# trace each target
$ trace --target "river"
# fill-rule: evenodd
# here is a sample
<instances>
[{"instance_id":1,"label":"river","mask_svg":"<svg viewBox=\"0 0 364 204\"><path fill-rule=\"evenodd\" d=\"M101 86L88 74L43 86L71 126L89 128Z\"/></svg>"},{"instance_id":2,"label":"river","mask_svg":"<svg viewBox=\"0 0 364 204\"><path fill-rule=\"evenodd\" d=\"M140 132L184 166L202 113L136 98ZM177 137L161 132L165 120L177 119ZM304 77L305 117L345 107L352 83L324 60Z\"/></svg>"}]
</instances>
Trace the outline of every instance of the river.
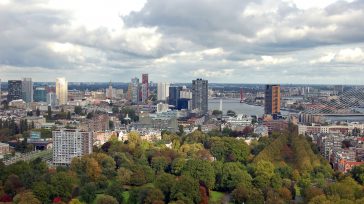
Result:
<instances>
[{"instance_id":1,"label":"river","mask_svg":"<svg viewBox=\"0 0 364 204\"><path fill-rule=\"evenodd\" d=\"M263 106L259 106L251 105L244 103L240 103L240 99L222 99L222 110L226 115L226 111L231 110L237 113L237 114L254 115L262 116L264 113L264 108ZM220 99L209 99L208 106L209 106L209 110L219 110L220 108ZM288 112L283 112L286 113Z\"/></svg>"}]
</instances>

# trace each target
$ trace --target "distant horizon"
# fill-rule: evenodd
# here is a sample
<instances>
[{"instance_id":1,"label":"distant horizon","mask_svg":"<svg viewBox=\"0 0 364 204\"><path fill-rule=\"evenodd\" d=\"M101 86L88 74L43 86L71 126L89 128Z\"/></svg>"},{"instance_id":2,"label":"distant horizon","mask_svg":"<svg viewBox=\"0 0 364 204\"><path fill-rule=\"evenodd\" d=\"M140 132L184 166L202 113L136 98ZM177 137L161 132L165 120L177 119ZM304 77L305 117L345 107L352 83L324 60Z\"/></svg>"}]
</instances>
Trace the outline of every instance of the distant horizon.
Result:
<instances>
[{"instance_id":1,"label":"distant horizon","mask_svg":"<svg viewBox=\"0 0 364 204\"><path fill-rule=\"evenodd\" d=\"M258 85L260 86L278 84L276 85L287 86L304 86L308 85L313 86L364 86L364 82L363 84L326 84L306 83L234 83L214 82L210 82L207 78L209 85ZM68 84L77 84L81 83L88 84L108 84L111 82L109 81L68 81ZM160 82L156 82L152 80L148 82L152 82L154 84L162 83L177 84L191 84L193 79L189 82L170 82L166 81ZM55 84L55 81L33 81L33 83L42 83ZM128 84L131 82L119 81L111 81L112 85L113 83L120 84ZM1 84L7 84L8 80L5 81L1 79ZM22 80L20 79L9 79L12 80Z\"/></svg>"}]
</instances>

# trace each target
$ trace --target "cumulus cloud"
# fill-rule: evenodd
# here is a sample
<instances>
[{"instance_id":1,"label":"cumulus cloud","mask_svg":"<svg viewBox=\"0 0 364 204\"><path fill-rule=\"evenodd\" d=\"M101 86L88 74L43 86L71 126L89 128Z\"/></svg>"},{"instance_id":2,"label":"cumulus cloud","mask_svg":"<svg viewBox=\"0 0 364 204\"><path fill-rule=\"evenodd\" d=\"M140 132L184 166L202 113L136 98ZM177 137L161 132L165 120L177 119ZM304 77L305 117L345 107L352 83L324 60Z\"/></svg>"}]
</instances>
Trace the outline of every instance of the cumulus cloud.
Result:
<instances>
[{"instance_id":1,"label":"cumulus cloud","mask_svg":"<svg viewBox=\"0 0 364 204\"><path fill-rule=\"evenodd\" d=\"M47 81L53 77L66 76L69 81L126 81L145 72L150 73L152 81L188 81L196 77L210 78L213 82L276 83L345 83L347 78L359 81L363 76L360 71L364 61L364 2L359 0L350 2L344 1L327 0L316 5L302 0L266 0L254 1L228 0L224 1L214 0L185 0L181 1L159 0L145 0L125 1L111 0L106 2L98 1L87 3L81 0L26 0L6 1L0 0L0 78L7 79L17 77L19 71L40 81ZM339 74L343 77L337 80L332 79Z\"/></svg>"},{"instance_id":2,"label":"cumulus cloud","mask_svg":"<svg viewBox=\"0 0 364 204\"><path fill-rule=\"evenodd\" d=\"M311 60L310 62L311 64L324 63L345 63L356 64L360 64L364 63L364 53L362 49L360 48L356 48L350 49L352 48L345 48L347 49L342 49L336 52L337 53L332 52L328 53L325 55L317 59Z\"/></svg>"}]
</instances>

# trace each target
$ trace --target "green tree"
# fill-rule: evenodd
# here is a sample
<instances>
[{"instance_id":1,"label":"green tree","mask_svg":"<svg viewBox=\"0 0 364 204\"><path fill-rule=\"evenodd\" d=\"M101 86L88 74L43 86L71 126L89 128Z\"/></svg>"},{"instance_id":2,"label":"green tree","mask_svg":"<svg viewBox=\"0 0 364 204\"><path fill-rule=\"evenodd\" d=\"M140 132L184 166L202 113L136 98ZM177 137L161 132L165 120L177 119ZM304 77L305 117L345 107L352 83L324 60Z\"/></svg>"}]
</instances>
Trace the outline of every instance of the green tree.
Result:
<instances>
[{"instance_id":1,"label":"green tree","mask_svg":"<svg viewBox=\"0 0 364 204\"><path fill-rule=\"evenodd\" d=\"M116 164L113 158L106 154L102 153L96 153L91 156L94 158L95 158L101 168L102 173L105 177L110 178L116 176L116 170L115 172Z\"/></svg>"},{"instance_id":2,"label":"green tree","mask_svg":"<svg viewBox=\"0 0 364 204\"><path fill-rule=\"evenodd\" d=\"M200 199L199 190L199 185L198 181L194 179L189 176L181 176L172 188L171 193L171 199L176 201L179 200L184 201L186 204L199 203Z\"/></svg>"},{"instance_id":3,"label":"green tree","mask_svg":"<svg viewBox=\"0 0 364 204\"><path fill-rule=\"evenodd\" d=\"M149 186L144 186L142 187L138 187L134 188L130 191L129 202L130 203L137 203L152 204L163 203L164 197L162 192L160 189Z\"/></svg>"},{"instance_id":4,"label":"green tree","mask_svg":"<svg viewBox=\"0 0 364 204\"><path fill-rule=\"evenodd\" d=\"M154 177L154 172L149 166L139 165L134 165L131 170L132 170L132 174L130 179L130 183L133 185L138 186L148 183L152 181Z\"/></svg>"},{"instance_id":5,"label":"green tree","mask_svg":"<svg viewBox=\"0 0 364 204\"><path fill-rule=\"evenodd\" d=\"M49 190L51 187L44 181L38 181L32 184L32 190L35 196L43 203L50 203L50 196L51 192Z\"/></svg>"},{"instance_id":6,"label":"green tree","mask_svg":"<svg viewBox=\"0 0 364 204\"><path fill-rule=\"evenodd\" d=\"M75 198L73 199L68 203L71 204L82 204L80 200L79 202L79 200Z\"/></svg>"},{"instance_id":7,"label":"green tree","mask_svg":"<svg viewBox=\"0 0 364 204\"><path fill-rule=\"evenodd\" d=\"M157 172L164 172L168 166L168 162L166 158L162 156L155 156L157 157L153 157L151 161L151 167Z\"/></svg>"},{"instance_id":8,"label":"green tree","mask_svg":"<svg viewBox=\"0 0 364 204\"><path fill-rule=\"evenodd\" d=\"M238 184L245 185L246 187L250 187L251 186L252 178L250 175L239 162L228 162L223 165L219 187L222 190L226 190L230 191L234 189Z\"/></svg>"},{"instance_id":9,"label":"green tree","mask_svg":"<svg viewBox=\"0 0 364 204\"><path fill-rule=\"evenodd\" d=\"M58 172L52 175L51 174L50 182L50 186L52 186L51 190L51 194L53 198L56 197L61 197L63 201L64 200L68 200L71 196L73 188L78 182L78 180L76 176L66 172Z\"/></svg>"},{"instance_id":10,"label":"green tree","mask_svg":"<svg viewBox=\"0 0 364 204\"><path fill-rule=\"evenodd\" d=\"M81 188L80 192L81 200L87 203L91 203L96 197L97 188L95 183L91 182L86 184Z\"/></svg>"},{"instance_id":11,"label":"green tree","mask_svg":"<svg viewBox=\"0 0 364 204\"><path fill-rule=\"evenodd\" d=\"M155 186L160 189L163 193L165 198L165 202L168 203L170 202L170 197L171 191L173 187L175 182L176 182L176 178L173 175L165 173L162 173L156 178L155 182Z\"/></svg>"},{"instance_id":12,"label":"green tree","mask_svg":"<svg viewBox=\"0 0 364 204\"><path fill-rule=\"evenodd\" d=\"M27 191L29 192L23 192L19 194L18 194L14 197L13 202L15 204L41 204L41 202L32 194L34 193Z\"/></svg>"},{"instance_id":13,"label":"green tree","mask_svg":"<svg viewBox=\"0 0 364 204\"><path fill-rule=\"evenodd\" d=\"M209 149L214 157L218 160L225 161L236 161L245 162L250 154L250 150L248 145L242 140L236 140L235 138L223 137L222 138L218 137L213 137L206 143L205 147Z\"/></svg>"},{"instance_id":14,"label":"green tree","mask_svg":"<svg viewBox=\"0 0 364 204\"><path fill-rule=\"evenodd\" d=\"M364 165L359 165L361 166L356 166L352 168L351 172L350 172L352 176L355 180L361 184L364 184Z\"/></svg>"},{"instance_id":15,"label":"green tree","mask_svg":"<svg viewBox=\"0 0 364 204\"><path fill-rule=\"evenodd\" d=\"M123 203L124 197L123 199L123 194L124 190L122 184L119 183L114 181L115 182L112 182L109 186L106 191L106 195L107 194L114 197L119 203Z\"/></svg>"},{"instance_id":16,"label":"green tree","mask_svg":"<svg viewBox=\"0 0 364 204\"><path fill-rule=\"evenodd\" d=\"M232 191L231 195L232 201L237 204L243 203L252 204L262 204L265 202L264 199L264 195L260 189L252 188L248 187L244 184L240 184Z\"/></svg>"},{"instance_id":17,"label":"green tree","mask_svg":"<svg viewBox=\"0 0 364 204\"><path fill-rule=\"evenodd\" d=\"M96 199L95 203L98 204L119 204L119 202L113 197L109 195L99 195Z\"/></svg>"},{"instance_id":18,"label":"green tree","mask_svg":"<svg viewBox=\"0 0 364 204\"><path fill-rule=\"evenodd\" d=\"M186 159L181 157L177 157L179 158L174 159L171 166L172 170L171 171L173 174L178 176L181 175L182 170L184 166L186 163Z\"/></svg>"},{"instance_id":19,"label":"green tree","mask_svg":"<svg viewBox=\"0 0 364 204\"><path fill-rule=\"evenodd\" d=\"M188 175L197 180L204 183L209 189L213 189L215 182L215 173L211 163L205 160L189 159L191 160L188 160L182 171L182 175Z\"/></svg>"}]
</instances>

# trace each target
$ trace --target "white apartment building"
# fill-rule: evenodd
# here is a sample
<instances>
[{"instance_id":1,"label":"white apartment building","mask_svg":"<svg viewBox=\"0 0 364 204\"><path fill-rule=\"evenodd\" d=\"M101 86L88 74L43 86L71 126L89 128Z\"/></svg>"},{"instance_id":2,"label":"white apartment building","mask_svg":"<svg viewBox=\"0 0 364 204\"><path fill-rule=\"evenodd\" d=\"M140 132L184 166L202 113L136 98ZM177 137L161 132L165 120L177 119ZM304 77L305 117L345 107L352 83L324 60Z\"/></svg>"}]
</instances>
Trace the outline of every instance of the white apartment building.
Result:
<instances>
[{"instance_id":1,"label":"white apartment building","mask_svg":"<svg viewBox=\"0 0 364 204\"><path fill-rule=\"evenodd\" d=\"M157 92L157 100L159 101L163 101L167 100L167 99L169 96L169 90L170 84L168 83L158 83Z\"/></svg>"},{"instance_id":2,"label":"white apartment building","mask_svg":"<svg viewBox=\"0 0 364 204\"><path fill-rule=\"evenodd\" d=\"M69 165L74 157L80 157L84 155L91 154L93 146L93 136L92 132L83 132L83 131L67 129L67 130L52 131L53 141L53 165Z\"/></svg>"}]
</instances>

